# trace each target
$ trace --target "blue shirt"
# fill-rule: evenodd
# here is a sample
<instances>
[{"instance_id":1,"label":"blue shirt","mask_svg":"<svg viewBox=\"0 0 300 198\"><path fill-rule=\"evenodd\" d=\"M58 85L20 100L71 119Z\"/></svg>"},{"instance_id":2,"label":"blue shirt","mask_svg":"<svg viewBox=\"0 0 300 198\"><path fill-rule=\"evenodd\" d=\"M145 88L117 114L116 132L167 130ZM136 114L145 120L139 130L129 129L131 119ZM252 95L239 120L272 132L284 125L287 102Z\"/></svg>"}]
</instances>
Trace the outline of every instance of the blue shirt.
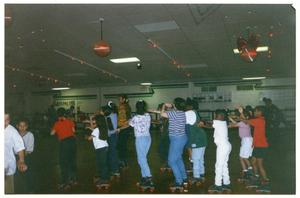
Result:
<instances>
[{"instance_id":1,"label":"blue shirt","mask_svg":"<svg viewBox=\"0 0 300 198\"><path fill-rule=\"evenodd\" d=\"M169 111L165 112L167 113L169 120L169 136L181 136L186 135L185 131L186 117L185 112L183 111Z\"/></svg>"},{"instance_id":2,"label":"blue shirt","mask_svg":"<svg viewBox=\"0 0 300 198\"><path fill-rule=\"evenodd\" d=\"M117 120L118 122L117 118L117 114L116 113L112 113L107 117L110 117L113 127L114 130L110 131L109 129L108 134L108 136L112 136L111 135L116 133L115 129L117 129Z\"/></svg>"}]
</instances>

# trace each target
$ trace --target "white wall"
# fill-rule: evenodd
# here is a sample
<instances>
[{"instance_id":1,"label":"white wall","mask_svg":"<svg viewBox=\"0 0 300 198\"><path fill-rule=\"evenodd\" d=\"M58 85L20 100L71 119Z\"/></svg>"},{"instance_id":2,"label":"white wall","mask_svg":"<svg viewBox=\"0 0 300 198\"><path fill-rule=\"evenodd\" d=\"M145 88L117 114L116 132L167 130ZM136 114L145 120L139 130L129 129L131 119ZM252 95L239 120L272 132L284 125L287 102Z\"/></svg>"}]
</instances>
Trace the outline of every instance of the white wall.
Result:
<instances>
[{"instance_id":1,"label":"white wall","mask_svg":"<svg viewBox=\"0 0 300 198\"><path fill-rule=\"evenodd\" d=\"M235 85L217 86L217 93L230 93L231 97L231 102L210 102L200 103L200 109L205 109L214 110L220 108L227 108L231 109L240 104L245 105L250 105L254 106L259 104L263 104L261 100L264 97L268 97L272 99L274 104L275 104L282 109L295 109L295 89L287 88L254 90L248 91L237 91ZM82 111L91 113L96 111L100 106L105 104L107 101L111 100L117 103L117 97L103 97L107 94L134 93L147 93L149 92L146 87L138 86L121 86L117 87L106 87L96 88L74 89L63 91L61 92L61 96L73 96L96 95L96 98L92 99L65 99L68 100L77 100L78 104L81 108ZM5 106L17 112L26 112L26 114L31 114L35 112L44 112L53 101L53 95L33 95L29 93L14 93L6 92L6 97ZM135 110L135 104L137 100L142 99L148 103L149 108L156 108L159 103L166 102L172 102L174 98L179 97L183 98L197 96L197 94L201 94L201 87L197 87L190 83L189 86L185 88L164 88L154 89L154 95L146 95L131 97L129 98L132 109ZM262 81L262 86L272 86L295 85L295 79L267 79Z\"/></svg>"}]
</instances>

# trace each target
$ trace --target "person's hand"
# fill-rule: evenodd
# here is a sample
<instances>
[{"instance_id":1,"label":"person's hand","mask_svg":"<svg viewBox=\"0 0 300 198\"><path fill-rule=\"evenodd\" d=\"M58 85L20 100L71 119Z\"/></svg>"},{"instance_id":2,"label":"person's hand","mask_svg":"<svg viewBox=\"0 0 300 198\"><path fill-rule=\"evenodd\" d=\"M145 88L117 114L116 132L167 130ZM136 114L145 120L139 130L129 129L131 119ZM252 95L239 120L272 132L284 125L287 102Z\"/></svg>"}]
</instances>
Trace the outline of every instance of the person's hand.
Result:
<instances>
[{"instance_id":1,"label":"person's hand","mask_svg":"<svg viewBox=\"0 0 300 198\"><path fill-rule=\"evenodd\" d=\"M120 128L117 128L116 131L118 133L120 133L121 129L120 131Z\"/></svg>"},{"instance_id":2,"label":"person's hand","mask_svg":"<svg viewBox=\"0 0 300 198\"><path fill-rule=\"evenodd\" d=\"M200 121L198 125L198 127L204 127L205 125L206 124L202 121Z\"/></svg>"},{"instance_id":3,"label":"person's hand","mask_svg":"<svg viewBox=\"0 0 300 198\"><path fill-rule=\"evenodd\" d=\"M243 111L243 107L241 105L238 109L239 113L241 113L242 115Z\"/></svg>"},{"instance_id":4,"label":"person's hand","mask_svg":"<svg viewBox=\"0 0 300 198\"><path fill-rule=\"evenodd\" d=\"M18 161L17 164L18 170L21 172L25 172L27 169L28 168L24 161Z\"/></svg>"}]
</instances>

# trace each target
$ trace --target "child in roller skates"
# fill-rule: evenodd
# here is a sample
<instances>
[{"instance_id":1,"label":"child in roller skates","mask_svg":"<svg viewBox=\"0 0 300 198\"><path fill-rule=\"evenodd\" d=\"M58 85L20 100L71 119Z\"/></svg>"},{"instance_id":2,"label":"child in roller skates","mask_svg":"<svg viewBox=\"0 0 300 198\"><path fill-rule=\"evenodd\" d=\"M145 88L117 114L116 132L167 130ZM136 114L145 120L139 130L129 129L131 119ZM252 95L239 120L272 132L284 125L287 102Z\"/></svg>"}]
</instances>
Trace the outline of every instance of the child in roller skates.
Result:
<instances>
[{"instance_id":1,"label":"child in roller skates","mask_svg":"<svg viewBox=\"0 0 300 198\"><path fill-rule=\"evenodd\" d=\"M94 121L96 125L91 135L87 138L89 141L93 141L94 149L95 147L96 157L96 163L97 175L95 178L94 182L96 183L96 187L101 190L102 186L106 188L109 187L109 179L108 164L107 160L108 150L108 141L107 143L108 135L108 130L105 117L104 115L99 114L94 117Z\"/></svg>"},{"instance_id":2,"label":"child in roller skates","mask_svg":"<svg viewBox=\"0 0 300 198\"><path fill-rule=\"evenodd\" d=\"M209 187L208 192L211 193L222 193L223 191L230 192L231 192L230 178L229 174L228 165L229 156L231 151L231 145L228 139L228 128L226 120L226 115L227 115L225 110L216 110L215 114L215 118L213 121L212 127L214 128L214 141L217 147L216 152L215 176L215 184ZM204 127L208 126L203 124L205 123L201 123L200 126Z\"/></svg>"},{"instance_id":3,"label":"child in roller skates","mask_svg":"<svg viewBox=\"0 0 300 198\"><path fill-rule=\"evenodd\" d=\"M244 122L254 127L253 141L253 145L252 162L254 174L255 174L248 187L258 187L256 191L259 192L263 192L268 193L271 191L270 188L270 182L269 178L268 178L264 167L263 162L267 155L269 145L266 136L266 123L264 117L264 107L262 106L257 106L254 113L256 118L252 119L246 120L246 118L242 116ZM260 173L261 181L258 180L260 180L259 175Z\"/></svg>"},{"instance_id":4,"label":"child in roller skates","mask_svg":"<svg viewBox=\"0 0 300 198\"><path fill-rule=\"evenodd\" d=\"M197 101L191 100L189 105L189 100L187 100L187 106L192 106L191 110L186 111L186 121L189 132L188 137L188 146L191 150L191 158L193 166L192 165L193 173L193 178L191 179L191 183L196 185L198 186L205 181L204 180L205 169L204 164L204 159L205 149L207 145L207 137L205 131L201 128L198 125L200 121L200 117L198 111L198 105Z\"/></svg>"},{"instance_id":5,"label":"child in roller skates","mask_svg":"<svg viewBox=\"0 0 300 198\"><path fill-rule=\"evenodd\" d=\"M144 189L149 188L150 190L154 190L154 185L152 179L152 175L148 164L147 157L151 144L151 137L150 132L151 118L150 114L146 112L146 102L142 100L139 100L136 104L136 115L134 117L129 120L129 125L134 128L135 139L135 143L138 163L140 167L142 177L140 181L137 185L141 188ZM125 128L126 126L122 127L124 128L119 128L118 131L119 131Z\"/></svg>"},{"instance_id":6,"label":"child in roller skates","mask_svg":"<svg viewBox=\"0 0 300 198\"><path fill-rule=\"evenodd\" d=\"M250 162L249 159L252 155L253 147L252 149L253 139L251 135L251 126L241 121L237 122L233 118L229 117L230 121L232 122L229 126L229 128L232 128L237 127L239 130L239 135L241 139L240 156L240 162L242 169L242 176L237 180L240 182L246 182L250 180L250 179L253 175L253 170ZM240 118L247 118L247 120L250 116L250 114L241 107L239 109Z\"/></svg>"}]
</instances>

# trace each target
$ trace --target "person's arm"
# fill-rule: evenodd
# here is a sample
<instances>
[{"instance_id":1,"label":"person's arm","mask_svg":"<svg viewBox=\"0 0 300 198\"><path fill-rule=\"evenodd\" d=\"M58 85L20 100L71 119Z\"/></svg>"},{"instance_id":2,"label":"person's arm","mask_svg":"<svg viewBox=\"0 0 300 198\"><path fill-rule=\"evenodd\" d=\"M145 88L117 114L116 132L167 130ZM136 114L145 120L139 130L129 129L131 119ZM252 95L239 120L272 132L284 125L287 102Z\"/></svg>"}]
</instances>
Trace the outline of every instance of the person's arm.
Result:
<instances>
[{"instance_id":1,"label":"person's arm","mask_svg":"<svg viewBox=\"0 0 300 198\"><path fill-rule=\"evenodd\" d=\"M25 159L24 161L25 157L24 158L25 154L24 150L18 152L18 157L17 166L19 171L21 172L25 172L27 169L27 165L25 163Z\"/></svg>"},{"instance_id":2,"label":"person's arm","mask_svg":"<svg viewBox=\"0 0 300 198\"><path fill-rule=\"evenodd\" d=\"M56 132L55 129L52 129L51 133L50 131L50 135L55 135Z\"/></svg>"},{"instance_id":3,"label":"person's arm","mask_svg":"<svg viewBox=\"0 0 300 198\"><path fill-rule=\"evenodd\" d=\"M171 104L166 103L162 106L162 110L161 111L155 110L148 110L148 112L160 114L162 116L160 117L168 118L168 115L165 110L166 105L172 106L171 105Z\"/></svg>"},{"instance_id":4,"label":"person's arm","mask_svg":"<svg viewBox=\"0 0 300 198\"><path fill-rule=\"evenodd\" d=\"M200 121L198 125L198 127L203 128L212 129L213 128L212 125L205 124L203 121Z\"/></svg>"}]
</instances>

